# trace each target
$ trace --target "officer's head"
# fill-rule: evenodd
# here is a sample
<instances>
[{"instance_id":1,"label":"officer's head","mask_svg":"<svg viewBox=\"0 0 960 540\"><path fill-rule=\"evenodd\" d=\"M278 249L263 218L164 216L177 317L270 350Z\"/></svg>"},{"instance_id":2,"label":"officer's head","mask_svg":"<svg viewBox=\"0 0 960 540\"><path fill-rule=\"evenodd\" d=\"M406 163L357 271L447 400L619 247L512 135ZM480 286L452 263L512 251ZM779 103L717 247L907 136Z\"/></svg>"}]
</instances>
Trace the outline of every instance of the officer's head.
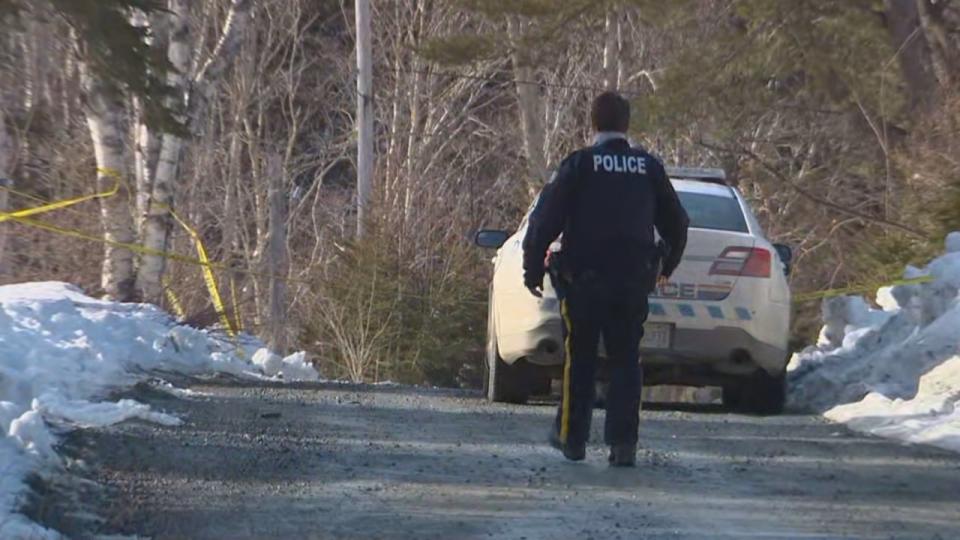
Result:
<instances>
[{"instance_id":1,"label":"officer's head","mask_svg":"<svg viewBox=\"0 0 960 540\"><path fill-rule=\"evenodd\" d=\"M593 127L597 132L611 131L609 132L627 132L629 127L630 117L630 107L628 101L616 92L609 91L601 94L592 102L591 115Z\"/></svg>"}]
</instances>

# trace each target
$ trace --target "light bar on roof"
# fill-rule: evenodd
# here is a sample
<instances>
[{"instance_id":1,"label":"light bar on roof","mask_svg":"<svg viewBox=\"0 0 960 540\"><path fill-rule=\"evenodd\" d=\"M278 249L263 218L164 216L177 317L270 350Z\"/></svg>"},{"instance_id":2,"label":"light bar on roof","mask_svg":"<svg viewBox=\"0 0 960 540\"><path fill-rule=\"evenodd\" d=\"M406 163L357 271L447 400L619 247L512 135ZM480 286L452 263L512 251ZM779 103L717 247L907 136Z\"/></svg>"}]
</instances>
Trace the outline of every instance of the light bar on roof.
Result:
<instances>
[{"instance_id":1,"label":"light bar on roof","mask_svg":"<svg viewBox=\"0 0 960 540\"><path fill-rule=\"evenodd\" d=\"M719 168L674 167L666 167L666 172L670 178L679 179L711 180L721 182L726 182L726 174L724 170Z\"/></svg>"}]
</instances>

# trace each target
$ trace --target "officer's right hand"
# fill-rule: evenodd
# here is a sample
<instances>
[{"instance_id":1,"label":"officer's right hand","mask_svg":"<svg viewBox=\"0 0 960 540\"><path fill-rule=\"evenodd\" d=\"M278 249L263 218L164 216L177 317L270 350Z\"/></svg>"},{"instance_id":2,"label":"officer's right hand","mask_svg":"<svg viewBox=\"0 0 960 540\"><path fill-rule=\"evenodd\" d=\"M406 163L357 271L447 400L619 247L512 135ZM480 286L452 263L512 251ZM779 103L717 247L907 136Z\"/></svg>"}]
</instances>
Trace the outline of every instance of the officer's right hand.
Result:
<instances>
[{"instance_id":1,"label":"officer's right hand","mask_svg":"<svg viewBox=\"0 0 960 540\"><path fill-rule=\"evenodd\" d=\"M656 287L658 288L662 288L668 285L669 279L668 277L662 274L657 277L656 283Z\"/></svg>"},{"instance_id":2,"label":"officer's right hand","mask_svg":"<svg viewBox=\"0 0 960 540\"><path fill-rule=\"evenodd\" d=\"M534 296L538 298L542 298L543 281L544 277L543 274L535 275L530 272L526 272L524 278L524 285L530 292Z\"/></svg>"}]
</instances>

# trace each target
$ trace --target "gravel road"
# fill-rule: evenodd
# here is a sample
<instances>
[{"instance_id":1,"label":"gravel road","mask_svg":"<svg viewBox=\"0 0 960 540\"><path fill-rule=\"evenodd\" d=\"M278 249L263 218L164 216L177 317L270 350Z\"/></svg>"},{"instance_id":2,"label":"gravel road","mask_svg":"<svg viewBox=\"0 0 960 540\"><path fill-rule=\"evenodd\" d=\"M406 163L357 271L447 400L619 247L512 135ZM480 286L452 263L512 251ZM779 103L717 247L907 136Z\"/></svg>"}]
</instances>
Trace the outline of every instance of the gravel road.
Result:
<instances>
[{"instance_id":1,"label":"gravel road","mask_svg":"<svg viewBox=\"0 0 960 540\"><path fill-rule=\"evenodd\" d=\"M856 434L812 416L750 417L707 407L643 411L642 452L637 470L609 469L603 447L591 446L585 463L567 463L544 443L553 405L508 406L487 404L474 392L324 384L286 386L225 380L202 381L167 378L189 390L172 392L142 383L127 395L184 418L182 427L165 427L138 422L70 433L63 443L71 474L33 482L38 493L29 510L32 517L78 538L117 534L164 538L463 538L558 539L623 538L960 538L960 456L930 448L910 446ZM596 411L594 440L601 440L602 411Z\"/></svg>"}]
</instances>

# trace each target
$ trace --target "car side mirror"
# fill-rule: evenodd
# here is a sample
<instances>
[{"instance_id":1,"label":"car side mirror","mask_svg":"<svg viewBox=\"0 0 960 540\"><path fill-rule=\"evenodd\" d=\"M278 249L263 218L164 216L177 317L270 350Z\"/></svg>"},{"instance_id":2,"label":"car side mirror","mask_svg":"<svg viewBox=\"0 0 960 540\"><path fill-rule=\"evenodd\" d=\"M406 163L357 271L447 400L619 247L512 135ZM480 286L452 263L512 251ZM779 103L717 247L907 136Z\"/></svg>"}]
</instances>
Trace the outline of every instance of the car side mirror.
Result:
<instances>
[{"instance_id":1,"label":"car side mirror","mask_svg":"<svg viewBox=\"0 0 960 540\"><path fill-rule=\"evenodd\" d=\"M475 234L474 242L478 247L489 249L498 249L504 245L511 235L508 232L499 230L480 230Z\"/></svg>"},{"instance_id":2,"label":"car side mirror","mask_svg":"<svg viewBox=\"0 0 960 540\"><path fill-rule=\"evenodd\" d=\"M792 269L793 255L793 251L790 246L783 244L773 244L774 249L776 250L780 259L784 265L784 271L785 275L789 275Z\"/></svg>"}]
</instances>

